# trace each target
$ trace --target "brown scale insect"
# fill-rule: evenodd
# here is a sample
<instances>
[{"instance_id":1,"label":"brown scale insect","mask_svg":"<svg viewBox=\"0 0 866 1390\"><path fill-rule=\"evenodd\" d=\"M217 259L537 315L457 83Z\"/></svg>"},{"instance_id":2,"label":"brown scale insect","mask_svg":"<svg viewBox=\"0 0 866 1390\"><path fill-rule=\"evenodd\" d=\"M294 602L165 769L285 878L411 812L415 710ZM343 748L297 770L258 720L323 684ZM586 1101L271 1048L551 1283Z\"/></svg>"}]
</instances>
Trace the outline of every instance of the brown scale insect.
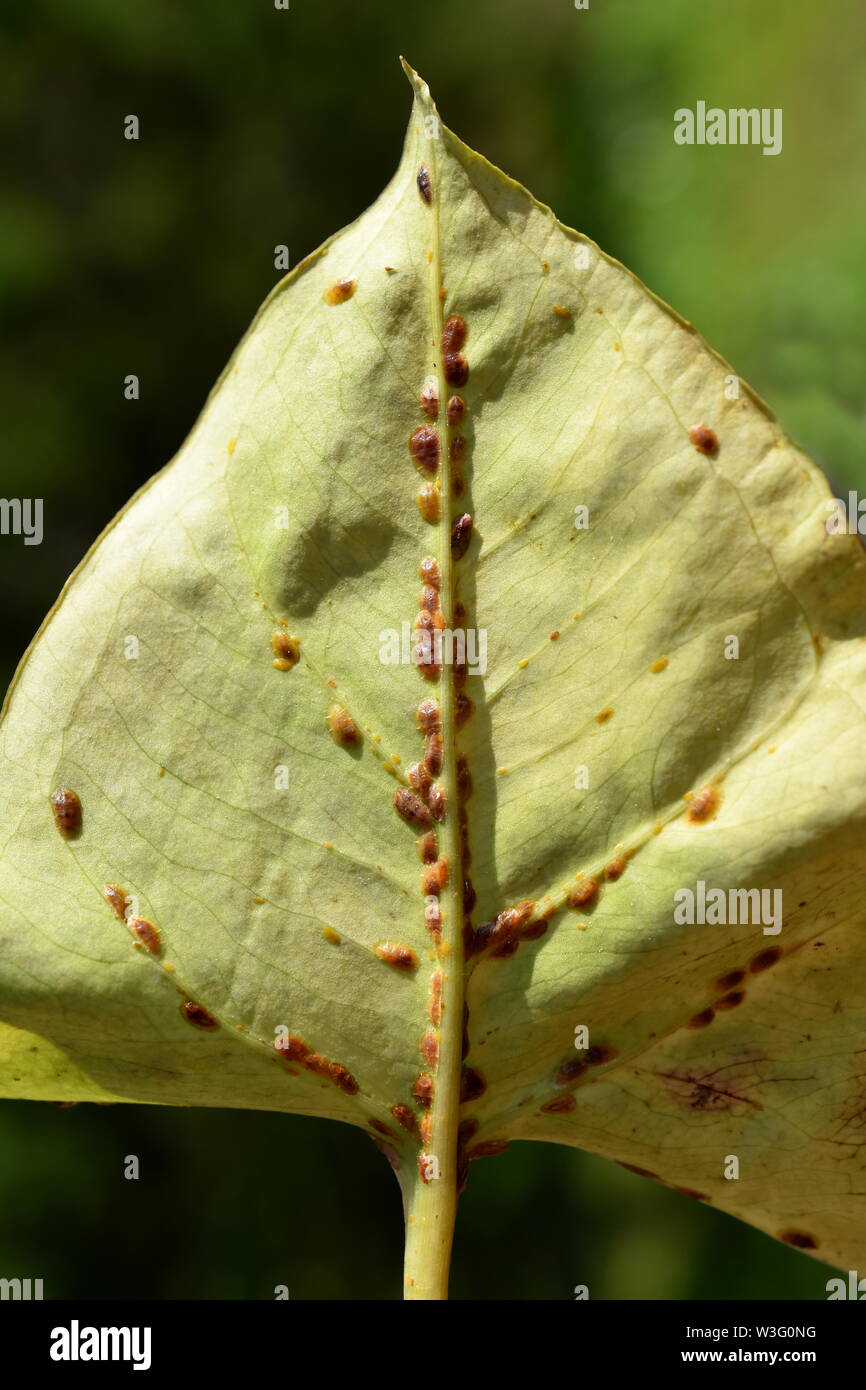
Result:
<instances>
[{"instance_id":1,"label":"brown scale insect","mask_svg":"<svg viewBox=\"0 0 866 1390\"><path fill-rule=\"evenodd\" d=\"M117 885L107 884L103 887L102 895L120 920L124 920L128 903L127 893Z\"/></svg>"},{"instance_id":2,"label":"brown scale insect","mask_svg":"<svg viewBox=\"0 0 866 1390\"><path fill-rule=\"evenodd\" d=\"M434 473L439 466L440 448L439 434L437 429L431 426L420 426L411 435L409 441L410 454L417 464L429 473Z\"/></svg>"},{"instance_id":3,"label":"brown scale insect","mask_svg":"<svg viewBox=\"0 0 866 1390\"><path fill-rule=\"evenodd\" d=\"M423 1036L419 1045L419 1049L422 1059L431 1071L435 1071L437 1067L439 1054L439 1033L429 1029Z\"/></svg>"},{"instance_id":4,"label":"brown scale insect","mask_svg":"<svg viewBox=\"0 0 866 1390\"><path fill-rule=\"evenodd\" d=\"M412 948L386 941L379 944L374 948L377 957L385 963L401 971L408 971L415 970L418 965L418 956Z\"/></svg>"},{"instance_id":5,"label":"brown scale insect","mask_svg":"<svg viewBox=\"0 0 866 1390\"><path fill-rule=\"evenodd\" d=\"M464 692L460 691L457 695L455 707L455 722L458 728L466 723L474 712L475 706L473 701Z\"/></svg>"},{"instance_id":6,"label":"brown scale insect","mask_svg":"<svg viewBox=\"0 0 866 1390\"><path fill-rule=\"evenodd\" d=\"M451 552L454 559L459 561L465 555L470 543L472 534L472 518L467 514L463 514L454 521L451 534Z\"/></svg>"},{"instance_id":7,"label":"brown scale insect","mask_svg":"<svg viewBox=\"0 0 866 1390\"><path fill-rule=\"evenodd\" d=\"M466 409L465 402L460 396L455 394L450 397L447 404L447 422L449 426L453 427L460 423L464 417Z\"/></svg>"},{"instance_id":8,"label":"brown scale insect","mask_svg":"<svg viewBox=\"0 0 866 1390\"><path fill-rule=\"evenodd\" d=\"M444 821L447 808L447 801L445 793L442 787L435 782L431 787L428 798L429 809L433 819L439 822Z\"/></svg>"},{"instance_id":9,"label":"brown scale insect","mask_svg":"<svg viewBox=\"0 0 866 1390\"><path fill-rule=\"evenodd\" d=\"M540 1112L554 1114L570 1112L576 1108L576 1098L572 1095L565 1095L546 1102L540 1106Z\"/></svg>"},{"instance_id":10,"label":"brown scale insect","mask_svg":"<svg viewBox=\"0 0 866 1390\"><path fill-rule=\"evenodd\" d=\"M430 810L420 799L417 795L404 788L400 788L394 794L394 806L398 814L410 825L425 827L430 825L433 818Z\"/></svg>"},{"instance_id":11,"label":"brown scale insect","mask_svg":"<svg viewBox=\"0 0 866 1390\"><path fill-rule=\"evenodd\" d=\"M480 1072L468 1065L462 1068L460 1097L461 1103L467 1103L478 1099L483 1095L487 1088L486 1082Z\"/></svg>"},{"instance_id":12,"label":"brown scale insect","mask_svg":"<svg viewBox=\"0 0 866 1390\"><path fill-rule=\"evenodd\" d=\"M624 873L627 866L627 860L623 857L618 857L611 861L605 866L604 873L605 879L609 881L615 881Z\"/></svg>"},{"instance_id":13,"label":"brown scale insect","mask_svg":"<svg viewBox=\"0 0 866 1390\"><path fill-rule=\"evenodd\" d=\"M453 315L447 318L443 326L440 341L443 354L451 352L457 352L464 346L468 331L466 321L461 316Z\"/></svg>"},{"instance_id":14,"label":"brown scale insect","mask_svg":"<svg viewBox=\"0 0 866 1390\"><path fill-rule=\"evenodd\" d=\"M438 390L435 383L431 381L426 381L420 393L419 400L423 413L432 418L438 414L439 403Z\"/></svg>"},{"instance_id":15,"label":"brown scale insect","mask_svg":"<svg viewBox=\"0 0 866 1390\"><path fill-rule=\"evenodd\" d=\"M816 1238L807 1233L794 1230L786 1230L779 1233L778 1238L782 1241L800 1249L809 1250L817 1249L819 1243Z\"/></svg>"},{"instance_id":16,"label":"brown scale insect","mask_svg":"<svg viewBox=\"0 0 866 1390\"><path fill-rule=\"evenodd\" d=\"M438 852L436 835L434 831L429 831L416 842L419 856L423 864L431 864L436 860Z\"/></svg>"},{"instance_id":17,"label":"brown scale insect","mask_svg":"<svg viewBox=\"0 0 866 1390\"><path fill-rule=\"evenodd\" d=\"M424 914L425 918L425 924L433 937L435 943L438 947L441 930L441 911L437 903L432 902L428 902L425 906Z\"/></svg>"},{"instance_id":18,"label":"brown scale insect","mask_svg":"<svg viewBox=\"0 0 866 1390\"><path fill-rule=\"evenodd\" d=\"M745 991L739 990L735 990L724 995L715 1001L713 1007L717 1010L729 1010L737 1007L742 1003L745 998Z\"/></svg>"},{"instance_id":19,"label":"brown scale insect","mask_svg":"<svg viewBox=\"0 0 866 1390\"><path fill-rule=\"evenodd\" d=\"M606 1044L597 1044L587 1048L586 1059L589 1066L595 1066L604 1064L616 1058L619 1055L616 1049Z\"/></svg>"},{"instance_id":20,"label":"brown scale insect","mask_svg":"<svg viewBox=\"0 0 866 1390\"><path fill-rule=\"evenodd\" d=\"M461 354L454 352L444 352L443 357L443 368L446 381L450 386L463 387L467 383L469 376L469 368L465 357Z\"/></svg>"},{"instance_id":21,"label":"brown scale insect","mask_svg":"<svg viewBox=\"0 0 866 1390\"><path fill-rule=\"evenodd\" d=\"M435 524L439 521L441 513L441 501L440 494L437 488L429 484L424 484L419 490L416 496L416 504L421 515L428 523Z\"/></svg>"},{"instance_id":22,"label":"brown scale insect","mask_svg":"<svg viewBox=\"0 0 866 1390\"><path fill-rule=\"evenodd\" d=\"M416 713L416 717L419 730L423 733L439 732L441 728L441 717L439 703L436 699L427 699L420 704Z\"/></svg>"},{"instance_id":23,"label":"brown scale insect","mask_svg":"<svg viewBox=\"0 0 866 1390\"><path fill-rule=\"evenodd\" d=\"M703 823L713 818L718 810L720 798L718 790L713 787L706 787L696 794L690 799L685 818L692 823Z\"/></svg>"},{"instance_id":24,"label":"brown scale insect","mask_svg":"<svg viewBox=\"0 0 866 1390\"><path fill-rule=\"evenodd\" d=\"M460 1122L458 1129L458 1143L462 1145L468 1144L477 1132L479 1127L479 1123L477 1119L469 1118Z\"/></svg>"},{"instance_id":25,"label":"brown scale insect","mask_svg":"<svg viewBox=\"0 0 866 1390\"><path fill-rule=\"evenodd\" d=\"M542 917L538 921L530 923L528 926L520 931L520 939L523 941L533 941L538 939L545 934L548 929L549 923L548 918Z\"/></svg>"},{"instance_id":26,"label":"brown scale insect","mask_svg":"<svg viewBox=\"0 0 866 1390\"><path fill-rule=\"evenodd\" d=\"M326 291L323 296L325 302L329 305L336 305L344 302L353 296L356 288L356 283L354 279L346 278L338 281Z\"/></svg>"},{"instance_id":27,"label":"brown scale insect","mask_svg":"<svg viewBox=\"0 0 866 1390\"><path fill-rule=\"evenodd\" d=\"M377 1119L371 1119L369 1122L371 1128L381 1135L389 1139L394 1139L397 1137L391 1129L383 1122Z\"/></svg>"},{"instance_id":28,"label":"brown scale insect","mask_svg":"<svg viewBox=\"0 0 866 1390\"><path fill-rule=\"evenodd\" d=\"M588 1068L588 1063L582 1059L573 1057L560 1065L554 1074L553 1081L556 1087L563 1089L574 1084Z\"/></svg>"},{"instance_id":29,"label":"brown scale insect","mask_svg":"<svg viewBox=\"0 0 866 1390\"><path fill-rule=\"evenodd\" d=\"M471 913L476 904L477 896L473 886L469 878L464 878L463 883L462 897L463 909L466 914Z\"/></svg>"},{"instance_id":30,"label":"brown scale insect","mask_svg":"<svg viewBox=\"0 0 866 1390\"><path fill-rule=\"evenodd\" d=\"M442 999L442 973L436 970L431 979L431 990L428 1008L428 1013L432 1024L438 1028L441 1022L443 1010Z\"/></svg>"},{"instance_id":31,"label":"brown scale insect","mask_svg":"<svg viewBox=\"0 0 866 1390\"><path fill-rule=\"evenodd\" d=\"M770 947L754 957L749 964L749 971L752 973L759 973L777 963L781 957L782 953L780 949L776 947Z\"/></svg>"},{"instance_id":32,"label":"brown scale insect","mask_svg":"<svg viewBox=\"0 0 866 1390\"><path fill-rule=\"evenodd\" d=\"M715 1013L713 1008L709 1007L694 1016L688 1020L687 1027L694 1029L699 1029L709 1026L713 1021L715 1017Z\"/></svg>"},{"instance_id":33,"label":"brown scale insect","mask_svg":"<svg viewBox=\"0 0 866 1390\"><path fill-rule=\"evenodd\" d=\"M424 763L414 763L407 770L407 777L410 784L422 800L426 801L432 782L432 778ZM435 834L432 839L435 852Z\"/></svg>"},{"instance_id":34,"label":"brown scale insect","mask_svg":"<svg viewBox=\"0 0 866 1390\"><path fill-rule=\"evenodd\" d=\"M426 611L433 613L440 611L441 605L438 586L431 583L424 586L419 597L419 610Z\"/></svg>"},{"instance_id":35,"label":"brown scale insect","mask_svg":"<svg viewBox=\"0 0 866 1390\"><path fill-rule=\"evenodd\" d=\"M514 955L520 946L518 940L507 940L496 947L491 953L492 957L497 958L506 958Z\"/></svg>"},{"instance_id":36,"label":"brown scale insect","mask_svg":"<svg viewBox=\"0 0 866 1390\"><path fill-rule=\"evenodd\" d=\"M459 434L454 436L451 440L449 448L449 454L450 460L454 463L458 463L463 459L466 449L466 439L464 435Z\"/></svg>"},{"instance_id":37,"label":"brown scale insect","mask_svg":"<svg viewBox=\"0 0 866 1390\"><path fill-rule=\"evenodd\" d=\"M435 1089L434 1079L427 1073L421 1073L412 1084L412 1095L416 1102L423 1108L428 1108L432 1105Z\"/></svg>"},{"instance_id":38,"label":"brown scale insect","mask_svg":"<svg viewBox=\"0 0 866 1390\"><path fill-rule=\"evenodd\" d=\"M441 856L436 862L426 869L422 876L421 890L423 896L438 896L446 885L448 877L448 860Z\"/></svg>"},{"instance_id":39,"label":"brown scale insect","mask_svg":"<svg viewBox=\"0 0 866 1390\"><path fill-rule=\"evenodd\" d=\"M460 798L464 800L468 799L472 793L472 780L468 762L464 756L457 759L456 771L457 777L457 791Z\"/></svg>"},{"instance_id":40,"label":"brown scale insect","mask_svg":"<svg viewBox=\"0 0 866 1390\"><path fill-rule=\"evenodd\" d=\"M441 576L439 566L435 556L426 556L419 566L418 573L425 585L424 595L426 596L427 588L439 589L441 582Z\"/></svg>"},{"instance_id":41,"label":"brown scale insect","mask_svg":"<svg viewBox=\"0 0 866 1390\"><path fill-rule=\"evenodd\" d=\"M427 167L422 164L419 168L416 178L417 187L424 202L429 205L432 203L433 196L432 183L430 173Z\"/></svg>"},{"instance_id":42,"label":"brown scale insect","mask_svg":"<svg viewBox=\"0 0 866 1390\"><path fill-rule=\"evenodd\" d=\"M569 894L568 899L569 906L574 909L585 907L597 899L599 891L598 881L593 878L589 878L580 882Z\"/></svg>"},{"instance_id":43,"label":"brown scale insect","mask_svg":"<svg viewBox=\"0 0 866 1390\"><path fill-rule=\"evenodd\" d=\"M180 1012L187 1022L201 1029L214 1029L219 1027L218 1021L202 1006L190 999L184 999L180 1005Z\"/></svg>"},{"instance_id":44,"label":"brown scale insect","mask_svg":"<svg viewBox=\"0 0 866 1390\"><path fill-rule=\"evenodd\" d=\"M81 802L76 792L68 788L59 788L53 792L51 799L52 809L56 827L62 837L67 840L76 838L80 835L82 827L83 811Z\"/></svg>"},{"instance_id":45,"label":"brown scale insect","mask_svg":"<svg viewBox=\"0 0 866 1390\"><path fill-rule=\"evenodd\" d=\"M353 1095L357 1093L359 1088L357 1082L347 1068L336 1062L327 1063L327 1073L331 1081L346 1094Z\"/></svg>"},{"instance_id":46,"label":"brown scale insect","mask_svg":"<svg viewBox=\"0 0 866 1390\"><path fill-rule=\"evenodd\" d=\"M157 955L162 951L159 931L155 925L147 919L140 917L134 917L128 923L130 930L143 947L152 954Z\"/></svg>"},{"instance_id":47,"label":"brown scale insect","mask_svg":"<svg viewBox=\"0 0 866 1390\"><path fill-rule=\"evenodd\" d=\"M327 718L328 728L335 742L343 747L356 747L362 742L362 736L360 730L344 706L337 704L333 704L328 711Z\"/></svg>"},{"instance_id":48,"label":"brown scale insect","mask_svg":"<svg viewBox=\"0 0 866 1390\"><path fill-rule=\"evenodd\" d=\"M413 648L412 655L413 663L424 678L430 680L437 680L441 672L441 666L435 661L435 646L431 637L421 641Z\"/></svg>"},{"instance_id":49,"label":"brown scale insect","mask_svg":"<svg viewBox=\"0 0 866 1390\"><path fill-rule=\"evenodd\" d=\"M298 661L300 654L300 639L290 636L281 629L274 632L270 640L275 657L274 666L281 670L288 670Z\"/></svg>"},{"instance_id":50,"label":"brown scale insect","mask_svg":"<svg viewBox=\"0 0 866 1390\"><path fill-rule=\"evenodd\" d=\"M395 1173L399 1173L401 1167L399 1154L392 1145L370 1135L371 1140L375 1146L386 1158Z\"/></svg>"},{"instance_id":51,"label":"brown scale insect","mask_svg":"<svg viewBox=\"0 0 866 1390\"><path fill-rule=\"evenodd\" d=\"M396 1104L391 1107L391 1113L399 1125L409 1133L417 1133L418 1126L416 1116L409 1106L400 1104Z\"/></svg>"},{"instance_id":52,"label":"brown scale insect","mask_svg":"<svg viewBox=\"0 0 866 1390\"><path fill-rule=\"evenodd\" d=\"M436 776L441 772L443 753L443 743L441 733L432 733L427 735L425 742L424 759L425 765L432 776Z\"/></svg>"},{"instance_id":53,"label":"brown scale insect","mask_svg":"<svg viewBox=\"0 0 866 1390\"><path fill-rule=\"evenodd\" d=\"M702 424L697 424L690 427L688 433L693 446L699 451L707 455L713 455L717 453L719 446L718 438L712 429Z\"/></svg>"},{"instance_id":54,"label":"brown scale insect","mask_svg":"<svg viewBox=\"0 0 866 1390\"><path fill-rule=\"evenodd\" d=\"M476 1145L468 1151L467 1157L471 1160L492 1156L505 1152L509 1146L508 1140L489 1140Z\"/></svg>"},{"instance_id":55,"label":"brown scale insect","mask_svg":"<svg viewBox=\"0 0 866 1390\"><path fill-rule=\"evenodd\" d=\"M715 988L723 992L733 989L745 979L746 975L746 971L737 969L730 972L716 980L715 984Z\"/></svg>"},{"instance_id":56,"label":"brown scale insect","mask_svg":"<svg viewBox=\"0 0 866 1390\"><path fill-rule=\"evenodd\" d=\"M274 1045L275 1049L284 1060L303 1063L306 1058L311 1054L311 1049L298 1035L287 1035L276 1038Z\"/></svg>"}]
</instances>

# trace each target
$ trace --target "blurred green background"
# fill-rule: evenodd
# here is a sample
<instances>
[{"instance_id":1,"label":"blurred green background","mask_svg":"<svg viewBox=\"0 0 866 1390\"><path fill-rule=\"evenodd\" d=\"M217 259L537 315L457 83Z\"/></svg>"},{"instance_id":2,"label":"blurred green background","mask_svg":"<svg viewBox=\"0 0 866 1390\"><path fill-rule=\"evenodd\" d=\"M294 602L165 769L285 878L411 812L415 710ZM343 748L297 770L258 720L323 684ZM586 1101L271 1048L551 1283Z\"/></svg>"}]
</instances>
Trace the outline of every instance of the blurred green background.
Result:
<instances>
[{"instance_id":1,"label":"blurred green background","mask_svg":"<svg viewBox=\"0 0 866 1390\"><path fill-rule=\"evenodd\" d=\"M866 485L866 19L861 0L725 0L595 0L582 12L569 0L450 0L427 4L292 0L288 12L256 0L4 0L0 23L0 306L3 346L0 494L45 499L45 544L0 538L3 685L71 569L125 499L175 452L254 310L276 280L274 245L287 243L293 264L374 200L397 163L411 96L396 59L402 52L429 81L446 123L674 304L769 402L841 490ZM402 1211L391 1171L362 1134L324 1122L266 1114L0 1103L0 1276L44 1277L46 1297L270 1298L277 1283L301 1300L399 1297ZM830 1269L723 1216L600 1160L550 1146L518 1144L504 1156L474 1164L459 1223L451 1293L459 1299L569 1299L583 1282L594 1299L823 1298ZM678 147L672 140L674 109L696 104L784 108L784 150L773 159L754 147ZM142 125L138 143L123 139L123 118L134 112ZM124 1155L141 1157L141 1180L123 1180ZM141 400L123 399L125 374L141 376Z\"/></svg>"}]
</instances>

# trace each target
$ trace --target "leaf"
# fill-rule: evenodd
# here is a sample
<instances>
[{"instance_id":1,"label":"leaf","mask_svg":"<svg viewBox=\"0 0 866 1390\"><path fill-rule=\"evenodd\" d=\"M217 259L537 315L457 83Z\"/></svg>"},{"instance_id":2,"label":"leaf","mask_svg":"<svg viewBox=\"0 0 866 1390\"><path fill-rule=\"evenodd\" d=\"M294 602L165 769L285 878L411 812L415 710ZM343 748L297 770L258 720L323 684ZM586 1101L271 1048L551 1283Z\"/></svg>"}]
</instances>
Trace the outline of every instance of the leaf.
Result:
<instances>
[{"instance_id":1,"label":"leaf","mask_svg":"<svg viewBox=\"0 0 866 1390\"><path fill-rule=\"evenodd\" d=\"M572 1144L631 1165L827 1260L854 1268L865 1256L862 1164L864 995L864 559L857 537L827 532L829 486L726 364L633 277L441 126L425 85L409 70L416 102L396 177L368 213L299 265L267 299L177 459L135 497L76 570L12 684L2 728L2 1094L262 1108L330 1116L373 1133L398 1167L408 1211L407 1295L444 1294L456 1194L469 1159L523 1138ZM425 556L437 561L442 622L471 634L473 675L381 660L391 630L404 641L418 614ZM675 916L696 886L783 893L782 931L767 915L728 924L682 925ZM438 699L443 741L437 792L416 799L413 764L438 755L415 721L422 700ZM415 846L432 829L443 864L430 874Z\"/></svg>"}]
</instances>

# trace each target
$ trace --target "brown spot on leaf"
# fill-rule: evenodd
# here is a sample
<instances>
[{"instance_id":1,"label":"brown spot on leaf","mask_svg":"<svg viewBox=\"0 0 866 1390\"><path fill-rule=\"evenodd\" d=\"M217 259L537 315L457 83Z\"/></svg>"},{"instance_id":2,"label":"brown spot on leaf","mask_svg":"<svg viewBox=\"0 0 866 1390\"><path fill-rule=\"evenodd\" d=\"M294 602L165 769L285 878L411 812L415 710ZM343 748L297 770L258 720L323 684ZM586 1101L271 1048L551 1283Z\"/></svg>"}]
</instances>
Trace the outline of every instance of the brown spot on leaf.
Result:
<instances>
[{"instance_id":1,"label":"brown spot on leaf","mask_svg":"<svg viewBox=\"0 0 866 1390\"><path fill-rule=\"evenodd\" d=\"M65 839L75 839L81 834L83 814L81 801L76 792L68 788L59 788L53 792L51 799L52 809L56 827L61 836Z\"/></svg>"},{"instance_id":2,"label":"brown spot on leaf","mask_svg":"<svg viewBox=\"0 0 866 1390\"><path fill-rule=\"evenodd\" d=\"M379 959L398 970L409 971L416 969L418 964L418 959L414 950L407 946L385 941L375 946L375 952Z\"/></svg>"},{"instance_id":3,"label":"brown spot on leaf","mask_svg":"<svg viewBox=\"0 0 866 1390\"><path fill-rule=\"evenodd\" d=\"M183 1017L191 1024L202 1029L214 1029L219 1026L218 1022L204 1007L190 999L185 999L181 1002L180 1010Z\"/></svg>"},{"instance_id":4,"label":"brown spot on leaf","mask_svg":"<svg viewBox=\"0 0 866 1390\"><path fill-rule=\"evenodd\" d=\"M344 302L353 296L356 288L356 283L354 279L346 278L338 281L325 291L323 298L328 305L336 305Z\"/></svg>"}]
</instances>

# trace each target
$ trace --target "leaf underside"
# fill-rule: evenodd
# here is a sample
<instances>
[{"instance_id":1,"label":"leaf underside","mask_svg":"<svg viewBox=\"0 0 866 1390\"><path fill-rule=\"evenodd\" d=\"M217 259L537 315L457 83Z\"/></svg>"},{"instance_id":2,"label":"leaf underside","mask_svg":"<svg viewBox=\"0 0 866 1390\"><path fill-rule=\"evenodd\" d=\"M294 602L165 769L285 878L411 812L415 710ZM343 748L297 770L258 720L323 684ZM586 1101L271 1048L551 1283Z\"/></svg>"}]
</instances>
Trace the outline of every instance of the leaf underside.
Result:
<instances>
[{"instance_id":1,"label":"leaf underside","mask_svg":"<svg viewBox=\"0 0 866 1390\"><path fill-rule=\"evenodd\" d=\"M0 917L0 1093L6 1096L261 1108L325 1116L362 1126L385 1145L407 1188L432 1154L446 1182L462 1182L466 1159L523 1138L571 1144L645 1171L829 1262L854 1268L866 1258L863 921L866 661L866 569L857 537L827 534L827 481L698 335L629 273L441 126L425 85L411 73L416 100L400 168L375 205L278 284L230 362L181 452L121 513L74 574L18 671L2 722ZM484 674L381 660L391 630L403 641L418 618L424 557L437 561L442 622L487 642ZM762 923L680 925L674 894L696 887L782 891L783 930L765 933ZM439 700L441 804L409 768L436 758L415 714L422 700ZM82 824L61 835L50 798L61 787L77 794ZM432 830L443 865L422 865L416 842ZM394 809L399 792L423 822L412 825Z\"/></svg>"}]
</instances>

